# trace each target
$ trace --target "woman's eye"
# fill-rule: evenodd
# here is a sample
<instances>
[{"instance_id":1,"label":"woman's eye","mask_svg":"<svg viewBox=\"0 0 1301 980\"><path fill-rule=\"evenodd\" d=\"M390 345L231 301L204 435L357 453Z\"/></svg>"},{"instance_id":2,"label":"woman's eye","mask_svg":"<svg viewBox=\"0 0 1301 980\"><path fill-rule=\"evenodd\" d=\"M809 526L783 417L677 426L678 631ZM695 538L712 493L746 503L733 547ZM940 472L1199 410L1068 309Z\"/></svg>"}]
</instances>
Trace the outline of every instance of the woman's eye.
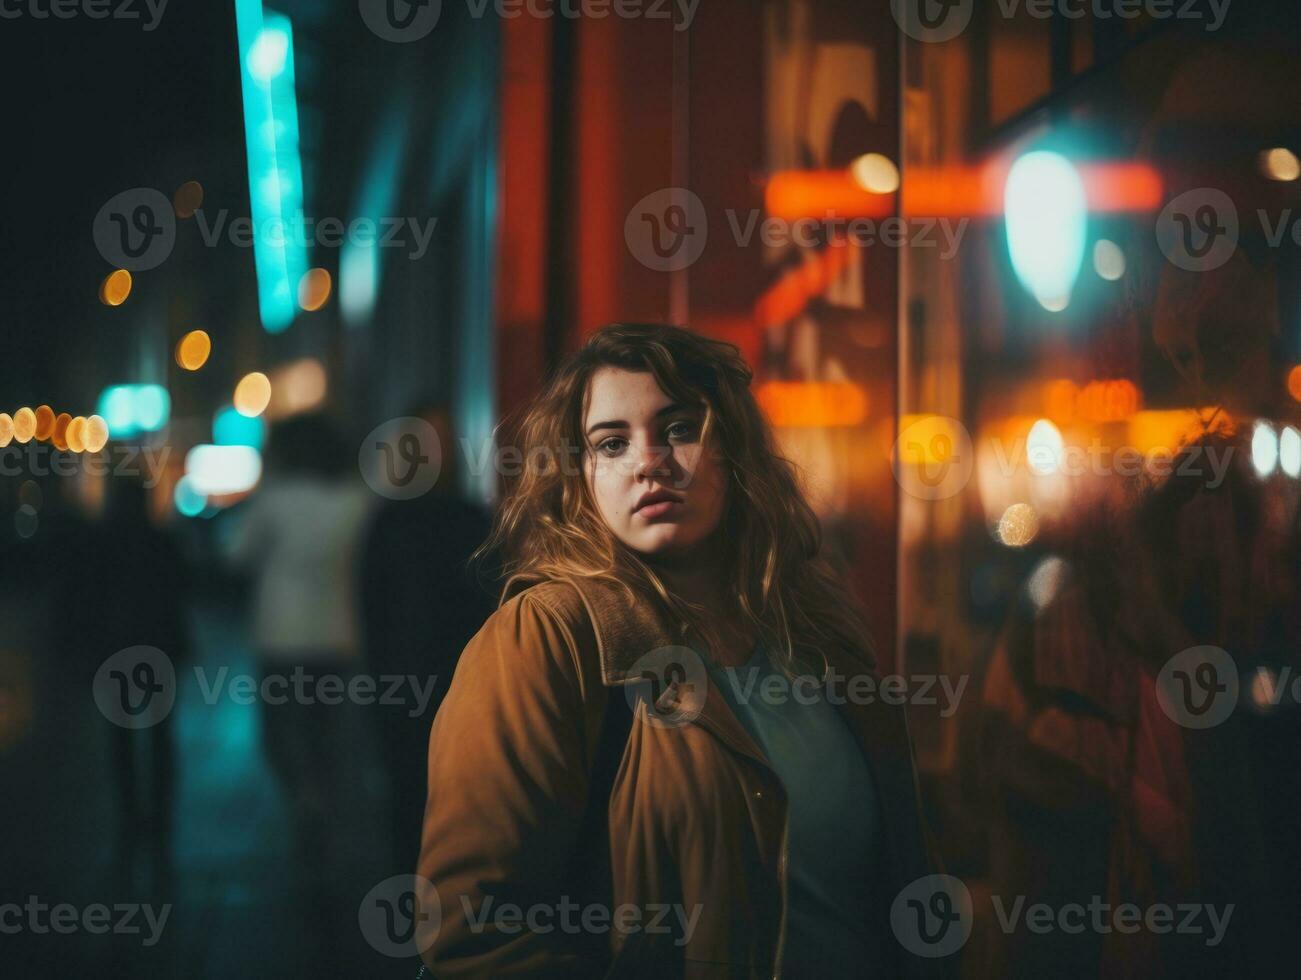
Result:
<instances>
[{"instance_id":1,"label":"woman's eye","mask_svg":"<svg viewBox=\"0 0 1301 980\"><path fill-rule=\"evenodd\" d=\"M597 445L597 451L607 456L615 456L621 451L626 444L627 440L617 437L609 437Z\"/></svg>"},{"instance_id":2,"label":"woman's eye","mask_svg":"<svg viewBox=\"0 0 1301 980\"><path fill-rule=\"evenodd\" d=\"M686 421L679 421L671 424L666 430L667 435L672 438L681 439L691 438L695 434L695 429L693 425Z\"/></svg>"}]
</instances>

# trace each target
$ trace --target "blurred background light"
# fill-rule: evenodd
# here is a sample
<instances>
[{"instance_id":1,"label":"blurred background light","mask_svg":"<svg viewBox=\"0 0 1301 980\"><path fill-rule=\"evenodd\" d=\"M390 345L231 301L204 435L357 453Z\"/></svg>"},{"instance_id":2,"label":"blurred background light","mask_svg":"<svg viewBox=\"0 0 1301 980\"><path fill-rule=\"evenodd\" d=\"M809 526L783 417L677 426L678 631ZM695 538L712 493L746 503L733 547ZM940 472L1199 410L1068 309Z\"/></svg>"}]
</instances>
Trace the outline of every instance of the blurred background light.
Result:
<instances>
[{"instance_id":1,"label":"blurred background light","mask_svg":"<svg viewBox=\"0 0 1301 980\"><path fill-rule=\"evenodd\" d=\"M208 334L202 330L193 330L184 335L177 345L175 353L175 359L179 366L188 371L196 371L203 367L211 354L211 340Z\"/></svg>"},{"instance_id":2,"label":"blurred background light","mask_svg":"<svg viewBox=\"0 0 1301 980\"><path fill-rule=\"evenodd\" d=\"M246 416L235 409L234 405L227 405L218 410L213 419L213 442L218 445L241 445L259 449L263 447L265 439L265 424L262 418Z\"/></svg>"},{"instance_id":3,"label":"blurred background light","mask_svg":"<svg viewBox=\"0 0 1301 980\"><path fill-rule=\"evenodd\" d=\"M13 438L14 428L14 419L7 413L0 412L0 448L8 446L11 442Z\"/></svg>"},{"instance_id":4,"label":"blurred background light","mask_svg":"<svg viewBox=\"0 0 1301 980\"><path fill-rule=\"evenodd\" d=\"M324 402L328 388L328 379L324 366L316 358L303 358L280 366L273 371L271 377L272 398L266 413L269 418L278 419L317 408Z\"/></svg>"},{"instance_id":5,"label":"blurred background light","mask_svg":"<svg viewBox=\"0 0 1301 980\"><path fill-rule=\"evenodd\" d=\"M1009 547L1023 547L1031 542L1037 535L1039 528L1039 516L1034 507L1026 503L1014 503L1005 510L998 524L996 533L1000 542Z\"/></svg>"},{"instance_id":6,"label":"blurred background light","mask_svg":"<svg viewBox=\"0 0 1301 980\"><path fill-rule=\"evenodd\" d=\"M1100 239L1095 242L1093 253L1093 262L1095 270L1102 279L1109 281L1119 280L1124 274L1126 267L1126 263L1123 251L1115 242L1107 239Z\"/></svg>"},{"instance_id":7,"label":"blurred background light","mask_svg":"<svg viewBox=\"0 0 1301 980\"><path fill-rule=\"evenodd\" d=\"M1295 365L1289 372L1287 380L1287 386L1290 394L1294 400L1301 401L1301 365Z\"/></svg>"},{"instance_id":8,"label":"blurred background light","mask_svg":"<svg viewBox=\"0 0 1301 980\"><path fill-rule=\"evenodd\" d=\"M260 372L252 372L243 377L237 385L233 397L233 403L236 410L245 416L254 417L265 411L270 401L272 391L272 387L267 376Z\"/></svg>"},{"instance_id":9,"label":"blurred background light","mask_svg":"<svg viewBox=\"0 0 1301 980\"><path fill-rule=\"evenodd\" d=\"M1258 474L1263 477L1271 474L1277 466L1279 453L1279 440L1273 428L1268 422L1258 421L1254 427L1251 446L1253 464Z\"/></svg>"},{"instance_id":10,"label":"blurred background light","mask_svg":"<svg viewBox=\"0 0 1301 980\"><path fill-rule=\"evenodd\" d=\"M298 291L298 301L301 308L309 312L316 312L323 308L329 300L332 289L332 280L328 271L323 268L314 268L308 270L299 282Z\"/></svg>"},{"instance_id":11,"label":"blurred background light","mask_svg":"<svg viewBox=\"0 0 1301 980\"><path fill-rule=\"evenodd\" d=\"M178 217L184 219L192 217L202 205L204 197L204 191L202 185L197 181L188 181L180 186L173 195L173 209Z\"/></svg>"},{"instance_id":12,"label":"blurred background light","mask_svg":"<svg viewBox=\"0 0 1301 980\"><path fill-rule=\"evenodd\" d=\"M1288 425L1282 432L1279 439L1278 455L1280 467L1289 476L1295 478L1301 475L1301 435L1295 427Z\"/></svg>"},{"instance_id":13,"label":"blurred background light","mask_svg":"<svg viewBox=\"0 0 1301 980\"><path fill-rule=\"evenodd\" d=\"M1048 419L1039 419L1032 426L1026 440L1026 454L1029 465L1034 472L1041 475L1051 474L1059 468L1064 449L1064 441L1059 429Z\"/></svg>"},{"instance_id":14,"label":"blurred background light","mask_svg":"<svg viewBox=\"0 0 1301 980\"><path fill-rule=\"evenodd\" d=\"M75 453L81 453L85 451L86 447L84 438L86 419L81 416L71 418L64 437L69 450Z\"/></svg>"},{"instance_id":15,"label":"blurred background light","mask_svg":"<svg viewBox=\"0 0 1301 980\"><path fill-rule=\"evenodd\" d=\"M880 153L867 153L855 159L851 165L851 174L855 182L865 191L876 194L891 194L897 191L900 185L900 178L898 169L890 159Z\"/></svg>"},{"instance_id":16,"label":"blurred background light","mask_svg":"<svg viewBox=\"0 0 1301 980\"><path fill-rule=\"evenodd\" d=\"M1284 182L1296 181L1301 175L1301 162L1293 152L1287 148L1277 147L1262 152L1260 159L1261 169L1265 176L1272 180Z\"/></svg>"},{"instance_id":17,"label":"blurred background light","mask_svg":"<svg viewBox=\"0 0 1301 980\"><path fill-rule=\"evenodd\" d=\"M201 515L207 504L207 496L195 490L192 479L187 475L180 478L175 485L173 493L173 500L176 510L185 517L195 517Z\"/></svg>"},{"instance_id":18,"label":"blurred background light","mask_svg":"<svg viewBox=\"0 0 1301 980\"><path fill-rule=\"evenodd\" d=\"M28 443L35 435L36 422L35 414L30 407L22 407L13 415L13 438L20 443Z\"/></svg>"},{"instance_id":19,"label":"blurred background light","mask_svg":"<svg viewBox=\"0 0 1301 980\"><path fill-rule=\"evenodd\" d=\"M861 386L850 382L816 382L768 381L759 385L755 393L758 403L774 426L785 428L794 427L843 427L860 425L866 417L868 410L868 395Z\"/></svg>"},{"instance_id":20,"label":"blurred background light","mask_svg":"<svg viewBox=\"0 0 1301 980\"><path fill-rule=\"evenodd\" d=\"M261 456L258 450L248 446L220 446L208 444L193 447L187 454L185 462L185 474L194 493L209 496L242 493L252 489L260 479L262 468Z\"/></svg>"},{"instance_id":21,"label":"blurred background light","mask_svg":"<svg viewBox=\"0 0 1301 980\"><path fill-rule=\"evenodd\" d=\"M304 206L291 20L279 13L264 11L260 0L236 0L235 5L244 109L246 147L253 226L254 258L262 323L267 332L278 333L290 326L297 312L296 287L307 268L306 244L301 228Z\"/></svg>"},{"instance_id":22,"label":"blurred background light","mask_svg":"<svg viewBox=\"0 0 1301 980\"><path fill-rule=\"evenodd\" d=\"M111 273L102 281L99 292L99 296L102 303L108 306L115 307L122 305L130 295L133 284L132 276L127 270L120 269Z\"/></svg>"},{"instance_id":23,"label":"blurred background light","mask_svg":"<svg viewBox=\"0 0 1301 980\"><path fill-rule=\"evenodd\" d=\"M73 418L67 413L60 413L55 419L51 434L51 442L58 451L65 451L69 448L66 438L66 433Z\"/></svg>"},{"instance_id":24,"label":"blurred background light","mask_svg":"<svg viewBox=\"0 0 1301 980\"><path fill-rule=\"evenodd\" d=\"M106 421L107 427L114 438L129 438L142 432L156 431L164 427L170 419L171 402L169 393L162 386L154 384L125 384L111 386L103 390L97 402L97 413Z\"/></svg>"},{"instance_id":25,"label":"blurred background light","mask_svg":"<svg viewBox=\"0 0 1301 980\"><path fill-rule=\"evenodd\" d=\"M1047 151L1033 151L1018 158L1009 170L1004 195L1007 240L1012 264L1017 278L1045 309L1056 312L1066 308L1080 270L1085 250L1087 227L1087 203L1084 185L1076 168L1062 155Z\"/></svg>"},{"instance_id":26,"label":"blurred background light","mask_svg":"<svg viewBox=\"0 0 1301 980\"><path fill-rule=\"evenodd\" d=\"M96 414L86 418L85 437L86 452L96 453L102 450L107 443L110 435L108 426L104 418Z\"/></svg>"},{"instance_id":27,"label":"blurred background light","mask_svg":"<svg viewBox=\"0 0 1301 980\"><path fill-rule=\"evenodd\" d=\"M41 441L48 441L52 432L55 418L55 414L49 405L40 405L35 412L35 438Z\"/></svg>"},{"instance_id":28,"label":"blurred background light","mask_svg":"<svg viewBox=\"0 0 1301 980\"><path fill-rule=\"evenodd\" d=\"M35 535L39 525L39 521L36 510L29 505L25 504L17 509L14 519L15 531L18 537L22 539L29 539Z\"/></svg>"}]
</instances>

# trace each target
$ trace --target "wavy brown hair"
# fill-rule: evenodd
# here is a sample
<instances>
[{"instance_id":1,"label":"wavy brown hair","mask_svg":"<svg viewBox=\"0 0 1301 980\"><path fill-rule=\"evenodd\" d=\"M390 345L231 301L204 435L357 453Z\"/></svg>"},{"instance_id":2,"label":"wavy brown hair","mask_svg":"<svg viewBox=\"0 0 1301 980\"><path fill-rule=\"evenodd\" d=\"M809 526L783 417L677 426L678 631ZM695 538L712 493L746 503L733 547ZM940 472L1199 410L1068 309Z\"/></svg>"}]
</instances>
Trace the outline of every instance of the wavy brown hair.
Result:
<instances>
[{"instance_id":1,"label":"wavy brown hair","mask_svg":"<svg viewBox=\"0 0 1301 980\"><path fill-rule=\"evenodd\" d=\"M703 606L671 593L653 567L615 537L600 516L583 473L587 444L582 429L590 378L602 367L651 372L664 392L680 404L696 406L704 417L701 434L704 451L717 453L728 476L727 501L718 536L730 580L726 593L736 598L736 613L755 629L780 667L791 673L800 664L826 664L821 649L834 643L874 665L871 644L856 604L822 554L820 524L802 490L795 465L777 452L771 430L750 389L752 374L736 347L677 327L657 324L612 324L599 330L566 362L527 411L517 429L523 461L519 475L508 483L489 538L476 555L493 554L501 563L502 601L529 584L548 579L603 578L623 588L634 602L639 596L658 604L681 628L695 630L712 649L717 637Z\"/></svg>"}]
</instances>

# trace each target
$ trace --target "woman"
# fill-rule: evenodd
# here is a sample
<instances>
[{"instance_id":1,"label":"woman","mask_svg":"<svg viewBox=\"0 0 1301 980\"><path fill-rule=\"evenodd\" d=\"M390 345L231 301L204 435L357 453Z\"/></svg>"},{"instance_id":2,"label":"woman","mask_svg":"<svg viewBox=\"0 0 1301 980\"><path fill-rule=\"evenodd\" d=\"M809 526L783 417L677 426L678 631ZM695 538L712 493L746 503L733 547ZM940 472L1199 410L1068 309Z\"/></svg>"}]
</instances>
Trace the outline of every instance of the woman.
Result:
<instances>
[{"instance_id":1,"label":"woman","mask_svg":"<svg viewBox=\"0 0 1301 980\"><path fill-rule=\"evenodd\" d=\"M928 872L909 740L901 712L861 693L851 678L871 676L873 661L849 595L818 555L819 527L749 390L751 374L735 348L667 325L613 325L603 329L563 368L522 422L523 470L503 502L489 543L506 570L502 604L465 650L430 737L428 798L418 873L426 882L418 944L435 976L901 976L921 966L890 937L889 906L901 888ZM840 699L827 694L838 677Z\"/></svg>"}]
</instances>

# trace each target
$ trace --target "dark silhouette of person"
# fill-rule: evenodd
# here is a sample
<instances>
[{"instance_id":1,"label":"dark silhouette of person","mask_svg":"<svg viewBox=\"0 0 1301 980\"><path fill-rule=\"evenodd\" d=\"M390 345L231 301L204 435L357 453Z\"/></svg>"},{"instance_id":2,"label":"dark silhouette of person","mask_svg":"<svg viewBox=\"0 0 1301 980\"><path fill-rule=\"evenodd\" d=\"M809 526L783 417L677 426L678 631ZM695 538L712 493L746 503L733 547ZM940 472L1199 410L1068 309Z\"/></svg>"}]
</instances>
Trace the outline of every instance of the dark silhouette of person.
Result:
<instances>
[{"instance_id":1,"label":"dark silhouette of person","mask_svg":"<svg viewBox=\"0 0 1301 980\"><path fill-rule=\"evenodd\" d=\"M457 495L457 469L450 412L436 404L408 413L433 425L443 449L440 475L431 492L409 500L388 500L379 508L371 524L363 551L361 578L364 641L369 668L381 678L411 678L399 688L407 694L399 699L380 699L375 712L381 746L389 773L389 819L395 869L413 868L419 848L426 794L426 751L432 720L447 690L459 653L492 612L496 602L483 584L487 569L469 567L470 556L489 534L488 513Z\"/></svg>"}]
</instances>

